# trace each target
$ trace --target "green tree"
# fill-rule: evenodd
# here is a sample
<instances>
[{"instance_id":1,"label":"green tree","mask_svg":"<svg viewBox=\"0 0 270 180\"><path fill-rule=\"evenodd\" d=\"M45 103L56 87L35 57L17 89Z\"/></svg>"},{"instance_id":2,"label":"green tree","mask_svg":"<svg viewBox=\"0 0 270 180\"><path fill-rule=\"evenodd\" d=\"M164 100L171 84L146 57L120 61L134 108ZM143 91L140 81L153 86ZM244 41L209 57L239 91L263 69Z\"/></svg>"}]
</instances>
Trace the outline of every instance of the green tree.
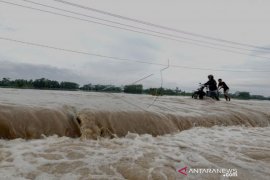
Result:
<instances>
[{"instance_id":1,"label":"green tree","mask_svg":"<svg viewBox=\"0 0 270 180\"><path fill-rule=\"evenodd\" d=\"M9 78L6 78L4 77L1 82L1 86L11 86L10 82L11 84L11 82Z\"/></svg>"},{"instance_id":2,"label":"green tree","mask_svg":"<svg viewBox=\"0 0 270 180\"><path fill-rule=\"evenodd\" d=\"M236 92L235 94L236 98L243 99L250 99L251 97L249 92Z\"/></svg>"},{"instance_id":3,"label":"green tree","mask_svg":"<svg viewBox=\"0 0 270 180\"><path fill-rule=\"evenodd\" d=\"M142 94L143 90L143 85L139 84L140 85L128 85L124 86L124 92L127 93L138 94Z\"/></svg>"},{"instance_id":4,"label":"green tree","mask_svg":"<svg viewBox=\"0 0 270 180\"><path fill-rule=\"evenodd\" d=\"M36 79L33 83L33 87L35 88L42 89L46 88L46 79L44 78L40 78L42 79Z\"/></svg>"},{"instance_id":5,"label":"green tree","mask_svg":"<svg viewBox=\"0 0 270 180\"><path fill-rule=\"evenodd\" d=\"M62 89L74 90L79 89L79 85L77 83L71 82L62 82L61 81L60 86Z\"/></svg>"}]
</instances>

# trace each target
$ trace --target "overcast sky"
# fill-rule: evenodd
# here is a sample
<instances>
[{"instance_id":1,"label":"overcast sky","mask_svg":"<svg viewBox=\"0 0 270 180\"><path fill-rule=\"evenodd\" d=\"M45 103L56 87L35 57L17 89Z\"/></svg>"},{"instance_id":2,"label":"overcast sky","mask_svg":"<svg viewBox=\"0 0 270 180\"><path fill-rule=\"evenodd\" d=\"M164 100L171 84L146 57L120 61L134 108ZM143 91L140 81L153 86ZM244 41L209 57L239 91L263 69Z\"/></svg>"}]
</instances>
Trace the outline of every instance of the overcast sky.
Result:
<instances>
[{"instance_id":1,"label":"overcast sky","mask_svg":"<svg viewBox=\"0 0 270 180\"><path fill-rule=\"evenodd\" d=\"M160 38L77 20L5 4L0 1L0 37L9 38L80 51L124 58L136 61L143 61L164 64L170 59L170 64L202 68L240 70L259 70L270 71L270 50L263 52L256 48L226 44L228 46L234 46L238 48L245 48L250 50L232 49L215 45L215 47L241 52L240 54ZM270 49L270 11L270 1L266 0L253 1L249 0L206 0L202 1L188 0L172 0L168 1L154 0L138 0L134 1L128 0L116 0L112 1L98 0L66 0L68 1L128 17L207 36L264 47ZM165 67L153 65L115 61L109 59L43 48L24 45L0 39L0 77L23 78L33 79L42 77L59 80L75 81L81 84L88 83L100 83L121 85L131 83L143 77L153 73L154 75L141 82L146 87L158 87L161 83L159 70ZM238 72L202 70L170 67L163 72L163 86L171 88L179 87L180 89L189 91L197 88L199 82L206 82L208 74L214 74L216 79L221 78L228 84L232 92L239 91L249 91L253 94L262 94L270 97L270 82L269 78L270 72ZM67 5L51 0L33 1L97 17L115 21L139 27L199 40L209 41L201 38L179 33L164 30L120 19ZM31 4L21 0L8 0L10 2L57 12L49 8ZM65 14L91 20L86 17L65 13ZM269 58L260 58L249 55L261 56ZM214 43L222 42L210 41Z\"/></svg>"}]
</instances>

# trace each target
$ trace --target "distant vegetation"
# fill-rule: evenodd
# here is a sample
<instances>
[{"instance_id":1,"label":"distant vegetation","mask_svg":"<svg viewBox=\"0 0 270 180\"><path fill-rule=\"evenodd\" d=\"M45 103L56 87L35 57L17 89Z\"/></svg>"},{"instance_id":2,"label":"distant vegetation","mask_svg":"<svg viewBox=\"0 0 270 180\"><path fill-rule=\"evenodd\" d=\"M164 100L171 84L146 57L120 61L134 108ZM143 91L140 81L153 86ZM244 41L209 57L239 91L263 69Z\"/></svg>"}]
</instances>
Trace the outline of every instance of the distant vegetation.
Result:
<instances>
[{"instance_id":1,"label":"distant vegetation","mask_svg":"<svg viewBox=\"0 0 270 180\"><path fill-rule=\"evenodd\" d=\"M84 91L105 92L121 93L120 92L135 94L150 94L156 96L162 95L181 96L191 96L192 93L179 90L178 88L174 89L157 88L153 88L143 89L143 85L139 84L133 85L127 85L119 87L112 85L104 85L96 84L98 85L89 84L83 85L81 88L78 83L72 82L68 82L64 81L60 82L43 78L34 80L27 80L21 79L11 80L8 78L3 78L0 82L0 87L12 88L35 89L59 90L80 90ZM230 94L232 98L237 99L250 100L248 99L270 100L270 97L265 97L261 95L252 95L248 92L237 92L233 94Z\"/></svg>"},{"instance_id":2,"label":"distant vegetation","mask_svg":"<svg viewBox=\"0 0 270 180\"><path fill-rule=\"evenodd\" d=\"M21 79L11 80L8 78L3 78L1 82L0 80L0 87L18 88L22 88L41 89L56 89L71 90L75 90L79 89L79 85L77 83L71 82L60 82L43 78L34 80L27 80Z\"/></svg>"},{"instance_id":3,"label":"distant vegetation","mask_svg":"<svg viewBox=\"0 0 270 180\"><path fill-rule=\"evenodd\" d=\"M138 94L142 94L143 92L143 87L140 83L139 85L125 85L124 88L124 92L127 93Z\"/></svg>"},{"instance_id":4,"label":"distant vegetation","mask_svg":"<svg viewBox=\"0 0 270 180\"><path fill-rule=\"evenodd\" d=\"M233 94L231 94L232 99L233 98L240 99L245 99L243 100L247 99L251 99L266 100L270 100L270 97L265 97L261 95L252 95L248 92L238 92L240 91L237 92Z\"/></svg>"}]
</instances>

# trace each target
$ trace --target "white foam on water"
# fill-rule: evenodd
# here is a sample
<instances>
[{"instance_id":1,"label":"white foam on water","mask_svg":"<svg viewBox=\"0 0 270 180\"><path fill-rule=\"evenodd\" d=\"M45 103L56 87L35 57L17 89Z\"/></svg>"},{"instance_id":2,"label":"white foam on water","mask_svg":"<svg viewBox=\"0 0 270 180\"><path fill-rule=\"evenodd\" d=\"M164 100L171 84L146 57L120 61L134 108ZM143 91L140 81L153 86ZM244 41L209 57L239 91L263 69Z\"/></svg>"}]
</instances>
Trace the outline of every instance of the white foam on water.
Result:
<instances>
[{"instance_id":1,"label":"white foam on water","mask_svg":"<svg viewBox=\"0 0 270 180\"><path fill-rule=\"evenodd\" d=\"M270 175L270 127L257 128L239 127L215 127L209 128L194 128L174 134L154 137L147 135L129 134L122 138L109 139L101 138L98 140L83 140L64 137L51 136L44 139L32 140L14 139L16 140L0 140L0 156L1 160L0 169L1 179L71 179L146 179L223 179L224 177L220 174L189 174L185 176L177 172L178 168L186 166L189 168L218 168L237 169L239 175L233 179L269 179Z\"/></svg>"},{"instance_id":2,"label":"white foam on water","mask_svg":"<svg viewBox=\"0 0 270 180\"><path fill-rule=\"evenodd\" d=\"M40 138L39 132L52 132L57 127L61 130L59 134L68 136L73 130L65 131L74 115L66 116L63 110L71 111L79 117L85 125L86 132L101 131L104 127L121 135L121 138L108 139L100 137L100 133L95 136L99 140L52 136L34 140L17 139L9 140L0 140L0 179L24 180L29 179L45 180L106 179L129 179L133 180L154 179L166 179L170 180L179 179L227 179L221 174L189 174L185 176L176 171L186 166L190 168L216 168L237 169L239 175L232 179L270 179L270 101L246 101L234 100L230 102L217 102L210 99L201 101L183 97L160 97L152 107L147 109L154 97L147 95L113 94L85 92L23 90L11 89L0 89L0 100L1 110L0 126L4 127L0 133L14 135L9 131L14 129L18 131L22 128L28 130L30 138ZM33 122L29 117L41 124L40 129L27 129ZM26 137L23 130L16 137ZM146 133L152 133L153 135L166 134L154 137ZM139 133L127 133L129 129ZM239 126L221 126L228 125L241 125ZM91 130L92 125L97 126ZM209 128L199 127L194 126L204 126ZM63 117L64 121L57 117ZM32 132L36 136L30 136ZM13 116L15 110L17 115ZM49 122L47 117L51 117ZM212 127L216 124L221 125Z\"/></svg>"}]
</instances>

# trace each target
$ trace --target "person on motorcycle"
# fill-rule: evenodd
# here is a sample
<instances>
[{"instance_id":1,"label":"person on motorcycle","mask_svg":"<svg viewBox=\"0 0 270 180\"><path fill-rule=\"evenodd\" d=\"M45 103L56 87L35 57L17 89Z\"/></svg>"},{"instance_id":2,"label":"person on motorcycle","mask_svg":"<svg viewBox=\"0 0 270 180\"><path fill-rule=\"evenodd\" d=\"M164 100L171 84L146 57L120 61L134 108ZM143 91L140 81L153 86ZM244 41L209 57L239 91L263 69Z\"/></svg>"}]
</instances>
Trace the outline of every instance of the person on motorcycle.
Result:
<instances>
[{"instance_id":1,"label":"person on motorcycle","mask_svg":"<svg viewBox=\"0 0 270 180\"><path fill-rule=\"evenodd\" d=\"M229 93L229 88L226 83L221 80L223 79L218 79L219 84L218 85L218 90L222 89L222 87L224 92L224 96L226 100L226 101L230 101L230 97L228 93Z\"/></svg>"},{"instance_id":2,"label":"person on motorcycle","mask_svg":"<svg viewBox=\"0 0 270 180\"><path fill-rule=\"evenodd\" d=\"M219 100L218 91L217 84L216 80L215 80L213 75L208 75L208 82L205 83L204 86L208 86L209 90L209 96L214 99Z\"/></svg>"}]
</instances>

